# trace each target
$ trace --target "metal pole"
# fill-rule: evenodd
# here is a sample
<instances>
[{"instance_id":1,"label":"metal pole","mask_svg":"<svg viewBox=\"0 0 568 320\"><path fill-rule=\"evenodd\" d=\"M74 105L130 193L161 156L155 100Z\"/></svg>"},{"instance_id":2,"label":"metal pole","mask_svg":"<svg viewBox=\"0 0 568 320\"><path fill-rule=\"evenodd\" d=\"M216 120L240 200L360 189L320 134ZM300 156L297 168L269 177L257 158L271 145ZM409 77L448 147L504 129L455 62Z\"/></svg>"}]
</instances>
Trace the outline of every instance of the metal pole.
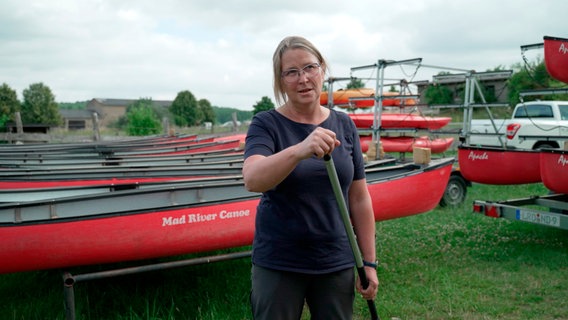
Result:
<instances>
[{"instance_id":1,"label":"metal pole","mask_svg":"<svg viewBox=\"0 0 568 320\"><path fill-rule=\"evenodd\" d=\"M534 44L524 45L520 46L521 52L524 52L530 50L543 48L544 47L544 43L538 43Z\"/></svg>"},{"instance_id":2,"label":"metal pole","mask_svg":"<svg viewBox=\"0 0 568 320\"><path fill-rule=\"evenodd\" d=\"M75 304L74 289L73 285L69 285L65 284L66 279L70 278L73 276L68 272L64 272L63 274L64 286L64 301L65 315L65 319L70 320L74 320L76 319L75 314Z\"/></svg>"},{"instance_id":3,"label":"metal pole","mask_svg":"<svg viewBox=\"0 0 568 320\"><path fill-rule=\"evenodd\" d=\"M330 155L326 154L324 158L328 174L339 208L345 228L352 250L355 259L357 271L363 288L367 288L369 284L364 268L363 261L351 223L345 200L342 193L340 184L332 157ZM380 320L373 300L367 300L368 305L372 320Z\"/></svg>"},{"instance_id":4,"label":"metal pole","mask_svg":"<svg viewBox=\"0 0 568 320\"><path fill-rule=\"evenodd\" d=\"M476 78L472 78L472 79L474 86L477 90L478 94L479 94L485 109L489 117L495 133L498 134L499 132L495 123L495 121L491 112L487 104L487 102L479 85L479 83ZM503 141L503 137L501 135L497 135L498 139L501 145L505 150L506 147L506 142Z\"/></svg>"},{"instance_id":5,"label":"metal pole","mask_svg":"<svg viewBox=\"0 0 568 320\"><path fill-rule=\"evenodd\" d=\"M373 125L373 137L372 141L375 145L375 160L380 159L380 132L382 125L382 118L383 96L383 89L385 64L380 60L377 65L378 65L378 80L376 81L375 96L374 114Z\"/></svg>"},{"instance_id":6,"label":"metal pole","mask_svg":"<svg viewBox=\"0 0 568 320\"><path fill-rule=\"evenodd\" d=\"M68 272L63 273L65 308L66 320L75 320L75 310L74 285L79 282L113 277L152 271L162 270L186 266L195 265L228 260L242 258L251 256L252 251L246 251L210 256L188 259L177 261L160 263L105 271L75 275Z\"/></svg>"},{"instance_id":7,"label":"metal pole","mask_svg":"<svg viewBox=\"0 0 568 320\"><path fill-rule=\"evenodd\" d=\"M470 79L470 74L468 74L468 75L465 79L464 100L463 123L462 134L465 135L465 142L468 146L470 141L471 119L472 121L470 110L471 108L469 98L469 94L471 82Z\"/></svg>"},{"instance_id":8,"label":"metal pole","mask_svg":"<svg viewBox=\"0 0 568 320\"><path fill-rule=\"evenodd\" d=\"M380 136L383 101L384 72L387 66L400 65L417 65L421 66L422 58L412 58L414 59L398 60L399 61L379 59L375 64L356 67L351 67L351 72L361 70L377 68L377 79L375 88L374 116L373 120L372 137L371 143L376 145L375 146L376 151L374 160L380 159Z\"/></svg>"},{"instance_id":9,"label":"metal pole","mask_svg":"<svg viewBox=\"0 0 568 320\"><path fill-rule=\"evenodd\" d=\"M529 90L518 93L521 97L539 95L563 94L568 94L568 89L564 88L559 88L555 89L551 89L533 90Z\"/></svg>"},{"instance_id":10,"label":"metal pole","mask_svg":"<svg viewBox=\"0 0 568 320\"><path fill-rule=\"evenodd\" d=\"M333 100L333 82L340 81L345 81L353 79L352 77L328 77L327 81L328 83L328 90L327 88L328 99L327 108L332 109L334 105Z\"/></svg>"},{"instance_id":11,"label":"metal pole","mask_svg":"<svg viewBox=\"0 0 568 320\"><path fill-rule=\"evenodd\" d=\"M333 101L333 82L334 82L332 78L328 78L328 82L327 97L328 100L327 107L332 110L334 102Z\"/></svg>"},{"instance_id":12,"label":"metal pole","mask_svg":"<svg viewBox=\"0 0 568 320\"><path fill-rule=\"evenodd\" d=\"M421 68L428 68L446 70L464 72L469 72L473 70L471 70L460 68L448 67L432 65L424 64L421 63L419 64Z\"/></svg>"}]
</instances>

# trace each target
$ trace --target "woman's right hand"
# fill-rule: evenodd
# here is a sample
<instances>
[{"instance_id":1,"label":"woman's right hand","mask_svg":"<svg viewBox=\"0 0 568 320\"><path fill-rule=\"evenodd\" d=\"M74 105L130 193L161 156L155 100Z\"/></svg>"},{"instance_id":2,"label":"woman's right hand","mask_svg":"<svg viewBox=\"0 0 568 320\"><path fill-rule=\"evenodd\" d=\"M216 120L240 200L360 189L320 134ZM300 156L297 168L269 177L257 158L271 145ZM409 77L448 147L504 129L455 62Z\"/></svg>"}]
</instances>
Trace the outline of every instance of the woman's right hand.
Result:
<instances>
[{"instance_id":1,"label":"woman's right hand","mask_svg":"<svg viewBox=\"0 0 568 320\"><path fill-rule=\"evenodd\" d=\"M336 139L336 134L332 131L321 127L317 127L309 136L297 145L300 158L305 159L309 158L314 155L319 158L323 158L324 155L329 154L334 150L334 148L340 145L340 141Z\"/></svg>"},{"instance_id":2,"label":"woman's right hand","mask_svg":"<svg viewBox=\"0 0 568 320\"><path fill-rule=\"evenodd\" d=\"M315 156L322 159L325 154L331 153L340 143L333 131L318 127L301 142L268 157L260 155L253 155L247 158L243 165L243 176L246 190L254 192L264 192L272 188L284 180L294 169L299 161Z\"/></svg>"}]
</instances>

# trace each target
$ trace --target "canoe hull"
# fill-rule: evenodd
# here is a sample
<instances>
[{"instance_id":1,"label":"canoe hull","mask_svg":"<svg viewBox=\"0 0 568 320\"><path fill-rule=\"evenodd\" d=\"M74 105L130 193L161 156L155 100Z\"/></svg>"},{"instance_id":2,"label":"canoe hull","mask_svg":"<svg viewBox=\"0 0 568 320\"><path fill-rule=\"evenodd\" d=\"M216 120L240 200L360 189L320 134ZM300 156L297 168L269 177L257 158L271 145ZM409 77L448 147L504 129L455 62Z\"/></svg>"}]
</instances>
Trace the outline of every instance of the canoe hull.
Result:
<instances>
[{"instance_id":1,"label":"canoe hull","mask_svg":"<svg viewBox=\"0 0 568 320\"><path fill-rule=\"evenodd\" d=\"M400 218L427 212L433 209L437 206L445 191L452 169L452 162L443 166L399 179L393 179L380 184L373 184L369 186L369 191L372 196L372 202L376 221L381 221Z\"/></svg>"},{"instance_id":2,"label":"canoe hull","mask_svg":"<svg viewBox=\"0 0 568 320\"><path fill-rule=\"evenodd\" d=\"M534 150L506 149L490 147L476 147L461 145L458 148L458 159L460 170L465 179L474 182L486 184L501 185L509 185L541 182L539 152Z\"/></svg>"},{"instance_id":3,"label":"canoe hull","mask_svg":"<svg viewBox=\"0 0 568 320\"><path fill-rule=\"evenodd\" d=\"M243 201L222 203L211 206L199 206L191 208L142 213L130 215L85 219L65 222L47 223L20 226L0 227L0 233L6 241L0 244L0 258L3 262L0 268L0 273L4 273L128 261L170 256L243 246L252 243L254 228L254 212L258 199ZM231 211L235 217L228 218Z\"/></svg>"},{"instance_id":4,"label":"canoe hull","mask_svg":"<svg viewBox=\"0 0 568 320\"><path fill-rule=\"evenodd\" d=\"M451 121L451 117L433 117L402 113L383 113L381 116L381 127L386 128L413 128L435 130L440 129L445 126ZM352 113L348 115L354 122L357 128L362 129L368 129L373 127L374 114L370 113Z\"/></svg>"},{"instance_id":5,"label":"canoe hull","mask_svg":"<svg viewBox=\"0 0 568 320\"><path fill-rule=\"evenodd\" d=\"M568 83L568 39L554 37L544 36L544 48L545 62L546 68L549 74L554 78L565 83Z\"/></svg>"},{"instance_id":6,"label":"canoe hull","mask_svg":"<svg viewBox=\"0 0 568 320\"><path fill-rule=\"evenodd\" d=\"M568 150L555 150L548 149L540 151L540 171L543 183L547 188L556 193L568 194Z\"/></svg>"},{"instance_id":7,"label":"canoe hull","mask_svg":"<svg viewBox=\"0 0 568 320\"><path fill-rule=\"evenodd\" d=\"M140 260L245 246L253 243L254 223L259 196L256 195L200 204L168 207L164 205L158 209L137 209L131 212L120 209L110 214L87 215L63 219L55 216L49 220L4 222L0 226L0 262L0 273L6 273ZM396 174L388 175L389 169L382 168L372 169L384 175L368 183L376 221L399 218L427 212L435 208L443 194L451 172L453 158L448 158L428 166L407 165L408 171L396 171ZM12 215L20 219L36 215L41 205ZM131 203L117 197L101 200L100 204L114 202ZM172 188L169 200L175 200L180 191ZM50 205L57 208L58 199L49 201ZM151 193L144 197L150 201L153 197ZM51 210L46 210L48 215L52 214ZM81 206L77 206L75 210L81 210Z\"/></svg>"},{"instance_id":8,"label":"canoe hull","mask_svg":"<svg viewBox=\"0 0 568 320\"><path fill-rule=\"evenodd\" d=\"M451 146L455 138L443 138L431 139L428 137L417 137L419 138L411 137L401 136L399 137L381 137L380 141L383 148L384 152L393 152L412 153L414 147L429 148L433 154L446 152ZM360 139L362 152L366 153L372 140L372 136L361 136Z\"/></svg>"}]
</instances>

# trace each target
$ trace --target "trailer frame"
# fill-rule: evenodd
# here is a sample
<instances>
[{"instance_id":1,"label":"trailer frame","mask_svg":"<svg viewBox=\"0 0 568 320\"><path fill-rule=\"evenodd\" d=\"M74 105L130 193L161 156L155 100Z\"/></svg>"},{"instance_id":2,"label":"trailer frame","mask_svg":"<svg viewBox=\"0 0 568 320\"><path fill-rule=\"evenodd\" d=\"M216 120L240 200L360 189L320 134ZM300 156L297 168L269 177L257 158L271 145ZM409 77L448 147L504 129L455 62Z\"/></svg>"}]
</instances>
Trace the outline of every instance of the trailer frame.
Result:
<instances>
[{"instance_id":1,"label":"trailer frame","mask_svg":"<svg viewBox=\"0 0 568 320\"><path fill-rule=\"evenodd\" d=\"M542 196L532 196L524 198L496 201L473 200L473 211L489 217L499 218L503 218L515 221L519 221L568 230L568 194L550 194Z\"/></svg>"}]
</instances>

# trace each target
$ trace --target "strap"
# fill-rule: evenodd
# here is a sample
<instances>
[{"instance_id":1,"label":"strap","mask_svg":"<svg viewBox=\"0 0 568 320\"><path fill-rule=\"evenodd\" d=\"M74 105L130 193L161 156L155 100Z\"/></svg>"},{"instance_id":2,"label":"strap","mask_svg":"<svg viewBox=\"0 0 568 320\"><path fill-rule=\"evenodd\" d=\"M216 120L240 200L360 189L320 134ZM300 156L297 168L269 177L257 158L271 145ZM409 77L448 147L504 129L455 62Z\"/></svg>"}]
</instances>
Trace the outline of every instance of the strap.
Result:
<instances>
[{"instance_id":1,"label":"strap","mask_svg":"<svg viewBox=\"0 0 568 320\"><path fill-rule=\"evenodd\" d=\"M363 265L366 267L370 267L376 269L377 269L378 265L378 261L374 262L371 262L363 260Z\"/></svg>"}]
</instances>

